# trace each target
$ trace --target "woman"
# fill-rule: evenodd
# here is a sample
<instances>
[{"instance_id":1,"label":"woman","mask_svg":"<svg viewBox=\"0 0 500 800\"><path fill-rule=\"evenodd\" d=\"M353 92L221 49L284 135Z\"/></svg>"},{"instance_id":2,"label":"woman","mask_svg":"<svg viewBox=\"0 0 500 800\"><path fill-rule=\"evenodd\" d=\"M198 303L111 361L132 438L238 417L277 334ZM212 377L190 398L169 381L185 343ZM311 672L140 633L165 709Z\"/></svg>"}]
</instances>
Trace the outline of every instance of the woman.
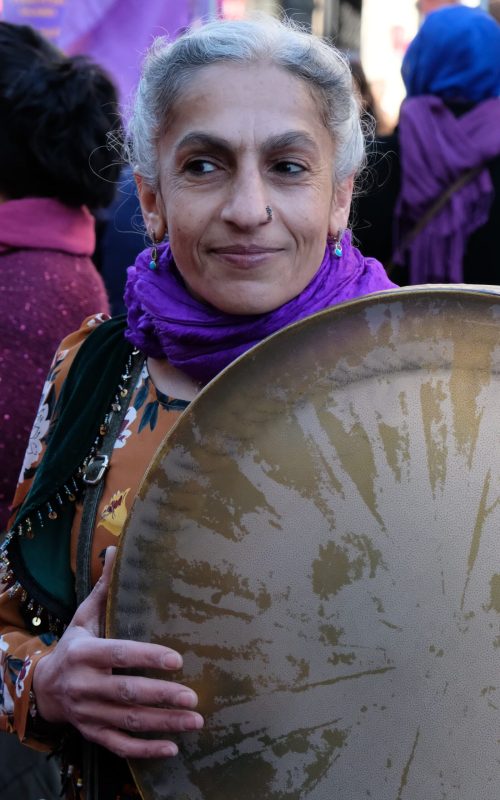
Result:
<instances>
[{"instance_id":1,"label":"woman","mask_svg":"<svg viewBox=\"0 0 500 800\"><path fill-rule=\"evenodd\" d=\"M129 130L130 159L134 166L145 225L153 243L161 242L168 232L169 244L153 245L130 270L126 293L128 317L99 324L95 317L64 341L56 355L42 403L51 418L51 438L31 471L22 477L15 501L17 512L5 551L8 588L0 600L5 665L4 725L34 743L71 727L121 757L168 757L178 752L173 741L135 739L129 732L195 730L202 725L193 691L166 678L181 666L180 655L159 645L109 641L99 638L111 567L108 557L101 577L103 555L117 541L142 475L155 450L180 413L205 384L236 357L269 334L304 316L344 300L393 286L379 263L363 257L351 244L347 224L354 179L362 165L364 141L349 68L337 52L319 40L265 16L255 21L215 22L187 34L172 45L158 39L147 57ZM82 516L82 488L98 484L102 477L104 488L95 517L84 514L90 537L77 540ZM115 676L111 669L147 666L163 670L166 680ZM93 591L76 610L75 568L78 598L84 597L88 569ZM116 785L105 797L135 796ZM106 471L109 431L117 428L109 451L111 468ZM59 396L62 404L51 414Z\"/></svg>"},{"instance_id":2,"label":"woman","mask_svg":"<svg viewBox=\"0 0 500 800\"><path fill-rule=\"evenodd\" d=\"M81 57L67 58L33 29L0 21L0 305L0 336L2 343L0 367L0 417L3 426L0 441L0 530L4 530L31 426L49 362L58 343L95 309L109 310L104 285L91 260L95 245L94 219L88 210L111 203L118 167L113 164L115 156L106 146L109 130L118 127L116 90L107 75L96 65Z\"/></svg>"},{"instance_id":3,"label":"woman","mask_svg":"<svg viewBox=\"0 0 500 800\"><path fill-rule=\"evenodd\" d=\"M498 222L500 212L500 26L482 9L451 5L430 14L410 46L403 62L402 72L408 95L402 106L399 126L395 134L378 142L374 186L358 203L355 233L363 248L388 264L392 261L396 266L391 273L398 283L461 282L500 284L500 268L497 254L500 243Z\"/></svg>"}]
</instances>

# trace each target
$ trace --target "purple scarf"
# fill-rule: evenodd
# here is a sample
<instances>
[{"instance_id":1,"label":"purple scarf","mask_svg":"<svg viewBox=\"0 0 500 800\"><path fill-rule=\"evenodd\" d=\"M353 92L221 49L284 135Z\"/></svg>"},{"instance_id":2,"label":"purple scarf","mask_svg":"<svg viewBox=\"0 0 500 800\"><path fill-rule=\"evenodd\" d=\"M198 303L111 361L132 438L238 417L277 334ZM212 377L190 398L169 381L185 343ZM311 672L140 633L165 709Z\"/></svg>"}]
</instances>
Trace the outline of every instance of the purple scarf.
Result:
<instances>
[{"instance_id":1,"label":"purple scarf","mask_svg":"<svg viewBox=\"0 0 500 800\"><path fill-rule=\"evenodd\" d=\"M346 232L342 240L343 254L339 259L333 253L333 249L327 246L323 260L316 274L301 294L275 310L259 315L229 315L192 297L186 288L175 266L169 244L159 247L158 270L149 270L150 250L143 251L137 258L134 266L129 268L125 299L128 310L128 326L125 337L147 355L156 358L167 358L170 363L198 381L206 383L240 355L271 334L302 318L346 300L393 287L381 264L374 259L364 257L351 243L350 232Z\"/></svg>"},{"instance_id":2,"label":"purple scarf","mask_svg":"<svg viewBox=\"0 0 500 800\"><path fill-rule=\"evenodd\" d=\"M405 255L399 246L405 235L411 231L421 216L458 177L470 169L482 165L486 166L478 176L453 195L443 209L434 216L409 247L410 283L415 284L431 282L463 282L463 258L469 235L487 222L493 196L493 187L486 163L500 154L500 98L483 101L458 119L438 97L423 96L408 99L403 103L399 126L399 137L401 153L401 190L395 210L395 238L396 246L393 258L396 263L405 263Z\"/></svg>"}]
</instances>

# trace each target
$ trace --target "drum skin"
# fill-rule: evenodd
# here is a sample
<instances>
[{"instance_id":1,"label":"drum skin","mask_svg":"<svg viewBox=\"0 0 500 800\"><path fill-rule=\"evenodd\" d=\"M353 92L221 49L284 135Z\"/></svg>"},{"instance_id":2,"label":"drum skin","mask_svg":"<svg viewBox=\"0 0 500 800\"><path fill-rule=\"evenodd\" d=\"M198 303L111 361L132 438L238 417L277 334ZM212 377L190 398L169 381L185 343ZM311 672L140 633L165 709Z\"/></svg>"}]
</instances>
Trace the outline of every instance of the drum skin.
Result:
<instances>
[{"instance_id":1,"label":"drum skin","mask_svg":"<svg viewBox=\"0 0 500 800\"><path fill-rule=\"evenodd\" d=\"M108 605L107 636L163 643L182 653L185 667L174 677L197 690L206 729L175 736L181 752L175 759L131 762L143 799L149 800L499 800L500 784L500 297L487 288L426 287L375 294L322 312L267 339L224 371L193 402L164 442L145 477L122 538Z\"/></svg>"}]
</instances>

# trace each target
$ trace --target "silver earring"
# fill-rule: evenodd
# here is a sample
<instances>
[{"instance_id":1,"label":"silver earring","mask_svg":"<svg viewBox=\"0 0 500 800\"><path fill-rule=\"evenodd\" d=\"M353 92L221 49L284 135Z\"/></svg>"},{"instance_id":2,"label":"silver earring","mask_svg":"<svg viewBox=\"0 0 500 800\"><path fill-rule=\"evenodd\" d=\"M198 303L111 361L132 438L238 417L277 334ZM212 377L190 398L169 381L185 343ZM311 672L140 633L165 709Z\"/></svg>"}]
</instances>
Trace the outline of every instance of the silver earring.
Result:
<instances>
[{"instance_id":1,"label":"silver earring","mask_svg":"<svg viewBox=\"0 0 500 800\"><path fill-rule=\"evenodd\" d=\"M265 211L266 209L267 218L267 222L271 222L273 218L273 212L271 206L267 205Z\"/></svg>"},{"instance_id":2,"label":"silver earring","mask_svg":"<svg viewBox=\"0 0 500 800\"><path fill-rule=\"evenodd\" d=\"M341 234L340 230L337 236L332 236L332 242L334 246L334 252L335 256L339 258L343 255L343 251L341 243Z\"/></svg>"},{"instance_id":3,"label":"silver earring","mask_svg":"<svg viewBox=\"0 0 500 800\"><path fill-rule=\"evenodd\" d=\"M154 231L151 230L149 235L152 241L151 255L151 259L149 263L149 269L153 271L157 270L158 266L157 262L158 256L157 244L156 241Z\"/></svg>"}]
</instances>

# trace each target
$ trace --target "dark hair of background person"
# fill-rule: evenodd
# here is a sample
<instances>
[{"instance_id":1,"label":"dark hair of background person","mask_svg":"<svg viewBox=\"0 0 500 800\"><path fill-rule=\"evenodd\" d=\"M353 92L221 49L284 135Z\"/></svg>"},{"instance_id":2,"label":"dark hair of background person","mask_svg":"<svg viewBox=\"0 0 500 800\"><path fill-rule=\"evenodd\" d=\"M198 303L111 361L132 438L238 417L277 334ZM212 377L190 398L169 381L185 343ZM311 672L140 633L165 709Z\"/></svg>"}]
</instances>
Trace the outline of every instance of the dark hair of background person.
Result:
<instances>
[{"instance_id":1,"label":"dark hair of background person","mask_svg":"<svg viewBox=\"0 0 500 800\"><path fill-rule=\"evenodd\" d=\"M52 197L70 206L85 205L92 209L108 205L113 199L120 167L116 162L116 151L107 145L109 131L120 136L121 126L115 86L104 70L84 56L67 57L30 27L0 22L0 190L7 200L29 197Z\"/></svg>"},{"instance_id":2,"label":"dark hair of background person","mask_svg":"<svg viewBox=\"0 0 500 800\"><path fill-rule=\"evenodd\" d=\"M380 123L379 113L375 101L370 85L367 79L361 62L358 58L349 56L349 62L354 81L358 91L362 107L363 113L368 114L375 122L376 130L378 130Z\"/></svg>"}]
</instances>

